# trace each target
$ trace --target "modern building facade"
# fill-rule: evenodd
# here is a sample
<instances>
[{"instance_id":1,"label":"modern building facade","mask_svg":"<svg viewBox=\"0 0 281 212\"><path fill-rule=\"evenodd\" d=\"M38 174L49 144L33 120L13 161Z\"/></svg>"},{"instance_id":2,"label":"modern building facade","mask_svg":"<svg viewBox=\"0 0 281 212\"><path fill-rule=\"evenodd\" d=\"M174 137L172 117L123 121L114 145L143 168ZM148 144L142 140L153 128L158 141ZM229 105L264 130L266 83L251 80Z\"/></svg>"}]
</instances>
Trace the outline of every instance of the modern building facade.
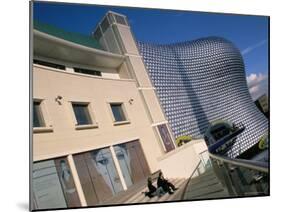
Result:
<instances>
[{"instance_id":1,"label":"modern building facade","mask_svg":"<svg viewBox=\"0 0 281 212\"><path fill-rule=\"evenodd\" d=\"M146 180L148 176L161 169L166 177L188 177L195 167L200 159L198 154L206 149L205 141L199 140L193 141L180 148L176 148L174 136L147 71L125 16L109 12L97 27L93 36L83 36L75 33L71 33L45 24L34 22L33 39L34 54L33 59L33 111L32 115L33 123L33 134L32 201L33 209L59 208L92 206L105 204L109 199L125 191Z\"/></svg>"},{"instance_id":2,"label":"modern building facade","mask_svg":"<svg viewBox=\"0 0 281 212\"><path fill-rule=\"evenodd\" d=\"M268 98L266 94L264 94L261 96L256 100L255 99L255 103L258 109L268 118L269 118L269 111Z\"/></svg>"},{"instance_id":3,"label":"modern building facade","mask_svg":"<svg viewBox=\"0 0 281 212\"><path fill-rule=\"evenodd\" d=\"M256 107L250 96L245 76L244 65L242 57L238 49L230 42L224 39L216 37L210 37L193 41L167 45L155 45L138 42L139 48L159 97L161 103L166 114L173 132L176 137L183 135L190 135L194 138L202 138L209 125L214 121L223 120L234 123L242 123L245 127L245 131L238 137L236 142L228 153L229 157L236 157L258 142L261 137L267 133L268 127L268 121L260 112Z\"/></svg>"},{"instance_id":4,"label":"modern building facade","mask_svg":"<svg viewBox=\"0 0 281 212\"><path fill-rule=\"evenodd\" d=\"M246 83L243 61L239 52L230 42L220 38L210 38L170 45L156 45L137 42L132 33L127 18L123 15L112 12L108 12L89 37L67 32L51 26L35 22L33 33L34 58L33 69L33 150L32 197L34 209L77 207L102 205L114 196L135 186L160 169L166 177L181 177L188 178L200 160L199 153L206 150L206 145L201 138L210 123L219 119L235 122L241 122L247 127L229 155L235 157L256 143L267 130L268 122L255 106L250 97ZM180 147L175 146L175 138L183 135L191 135L194 140Z\"/></svg>"}]
</instances>

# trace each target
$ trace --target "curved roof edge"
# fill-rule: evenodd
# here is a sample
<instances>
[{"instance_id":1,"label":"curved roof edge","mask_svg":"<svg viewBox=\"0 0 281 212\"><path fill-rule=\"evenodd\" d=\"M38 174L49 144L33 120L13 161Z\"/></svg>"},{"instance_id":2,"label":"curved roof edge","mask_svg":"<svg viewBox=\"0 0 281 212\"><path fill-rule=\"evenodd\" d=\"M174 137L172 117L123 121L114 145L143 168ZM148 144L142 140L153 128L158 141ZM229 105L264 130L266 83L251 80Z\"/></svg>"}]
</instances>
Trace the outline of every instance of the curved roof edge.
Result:
<instances>
[{"instance_id":1,"label":"curved roof edge","mask_svg":"<svg viewBox=\"0 0 281 212\"><path fill-rule=\"evenodd\" d=\"M59 38L75 43L85 46L97 49L104 50L99 43L94 37L81 34L72 32L69 32L62 29L49 24L43 23L39 21L35 20L33 22L33 29L34 29Z\"/></svg>"},{"instance_id":2,"label":"curved roof edge","mask_svg":"<svg viewBox=\"0 0 281 212\"><path fill-rule=\"evenodd\" d=\"M84 64L93 65L111 68L115 68L121 65L124 60L125 56L124 55L116 54L106 51L94 48L81 45L61 38L56 37L52 35L36 30L34 30L34 54L46 57L60 59Z\"/></svg>"}]
</instances>

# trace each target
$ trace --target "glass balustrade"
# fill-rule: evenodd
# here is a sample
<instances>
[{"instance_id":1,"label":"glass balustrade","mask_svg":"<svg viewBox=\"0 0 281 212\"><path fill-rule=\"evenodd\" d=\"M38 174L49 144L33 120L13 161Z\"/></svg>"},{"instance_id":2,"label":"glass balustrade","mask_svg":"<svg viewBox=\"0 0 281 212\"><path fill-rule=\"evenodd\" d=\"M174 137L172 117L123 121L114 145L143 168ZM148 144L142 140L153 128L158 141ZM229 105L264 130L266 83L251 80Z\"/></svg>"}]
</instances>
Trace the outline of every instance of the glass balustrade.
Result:
<instances>
[{"instance_id":1,"label":"glass balustrade","mask_svg":"<svg viewBox=\"0 0 281 212\"><path fill-rule=\"evenodd\" d=\"M193 180L200 183L200 179L201 180L203 189L204 180L206 180L206 174L210 177L210 173L212 173L213 177L217 178L225 192L224 196L220 196L219 198L230 197L261 196L265 196L269 195L269 179L268 162L263 162L250 160L236 159L231 158L217 155L209 153L207 150L199 154L200 161L192 173L187 183L182 196L182 199L188 199L189 193L193 189L190 189ZM204 188L207 193L213 191L208 191L209 187Z\"/></svg>"},{"instance_id":2,"label":"glass balustrade","mask_svg":"<svg viewBox=\"0 0 281 212\"><path fill-rule=\"evenodd\" d=\"M217 176L222 183L227 189L231 196L260 196L269 195L269 182L268 163L237 159L230 159L223 157L212 155L210 156L211 160L212 166Z\"/></svg>"}]
</instances>

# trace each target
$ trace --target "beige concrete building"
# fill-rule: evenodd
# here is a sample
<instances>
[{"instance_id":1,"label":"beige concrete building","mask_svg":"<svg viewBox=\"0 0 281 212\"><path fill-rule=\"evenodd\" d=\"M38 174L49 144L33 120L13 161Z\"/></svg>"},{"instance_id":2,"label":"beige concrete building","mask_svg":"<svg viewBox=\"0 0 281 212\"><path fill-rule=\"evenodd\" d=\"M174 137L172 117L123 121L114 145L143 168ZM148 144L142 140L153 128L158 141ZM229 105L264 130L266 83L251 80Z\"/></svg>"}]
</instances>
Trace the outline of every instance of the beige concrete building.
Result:
<instances>
[{"instance_id":1,"label":"beige concrete building","mask_svg":"<svg viewBox=\"0 0 281 212\"><path fill-rule=\"evenodd\" d=\"M94 31L92 37L86 37L65 32L50 26L38 23L34 24L33 42L34 50L33 57L34 61L32 73L33 79L33 147L32 197L34 209L96 206L146 180L148 176L160 170L168 177L179 177L188 178L200 159L198 154L206 149L204 141L193 141L180 147L176 147L175 140L168 123L137 47L129 25L125 16L109 11Z\"/></svg>"}]
</instances>

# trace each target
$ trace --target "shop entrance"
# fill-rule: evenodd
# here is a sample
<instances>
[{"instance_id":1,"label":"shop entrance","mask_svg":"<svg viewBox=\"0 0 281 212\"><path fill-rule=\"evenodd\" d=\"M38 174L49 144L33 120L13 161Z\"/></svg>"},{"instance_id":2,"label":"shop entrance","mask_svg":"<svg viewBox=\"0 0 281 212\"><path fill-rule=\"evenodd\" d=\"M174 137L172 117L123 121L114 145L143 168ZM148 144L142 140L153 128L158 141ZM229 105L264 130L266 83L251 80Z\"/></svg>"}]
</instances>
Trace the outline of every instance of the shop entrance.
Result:
<instances>
[{"instance_id":1,"label":"shop entrance","mask_svg":"<svg viewBox=\"0 0 281 212\"><path fill-rule=\"evenodd\" d=\"M104 148L88 152L74 155L74 160L80 181L88 206L95 205L103 202L123 190L123 187L119 176L109 147ZM114 151L124 179L127 187L128 187L146 178L150 173L145 157L140 144L138 140L126 143L113 146Z\"/></svg>"},{"instance_id":2,"label":"shop entrance","mask_svg":"<svg viewBox=\"0 0 281 212\"><path fill-rule=\"evenodd\" d=\"M121 168L123 176L125 180L127 187L128 187L142 180L147 177L150 173L150 171L146 160L140 144L138 140L126 143L117 145L114 146L114 150Z\"/></svg>"}]
</instances>

